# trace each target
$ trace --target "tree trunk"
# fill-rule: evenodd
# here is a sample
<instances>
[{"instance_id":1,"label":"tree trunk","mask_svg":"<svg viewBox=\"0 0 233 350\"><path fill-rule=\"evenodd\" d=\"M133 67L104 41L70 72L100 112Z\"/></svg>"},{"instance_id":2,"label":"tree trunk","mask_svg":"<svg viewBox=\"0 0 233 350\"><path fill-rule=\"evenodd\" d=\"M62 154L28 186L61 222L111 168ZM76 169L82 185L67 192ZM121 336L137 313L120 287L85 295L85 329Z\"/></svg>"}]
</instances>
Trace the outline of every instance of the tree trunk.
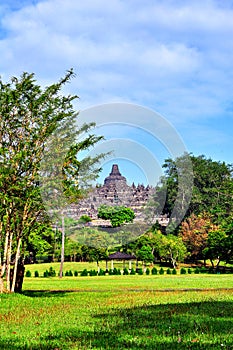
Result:
<instances>
[{"instance_id":1,"label":"tree trunk","mask_svg":"<svg viewBox=\"0 0 233 350\"><path fill-rule=\"evenodd\" d=\"M62 238L61 251L61 255L60 272L59 277L62 278L63 272L64 256L65 239L65 225L64 218L64 214L62 211L62 218L61 216L62 222Z\"/></svg>"},{"instance_id":2,"label":"tree trunk","mask_svg":"<svg viewBox=\"0 0 233 350\"><path fill-rule=\"evenodd\" d=\"M22 238L20 236L18 240L16 255L15 260L15 262L13 276L12 284L11 288L11 292L14 292L15 291L15 287L16 279L18 268L18 264L20 256L20 250L21 242Z\"/></svg>"},{"instance_id":3,"label":"tree trunk","mask_svg":"<svg viewBox=\"0 0 233 350\"><path fill-rule=\"evenodd\" d=\"M6 285L7 291L10 291L11 287L10 289L10 271L11 255L12 246L13 234L13 230L10 234L10 238L8 243L7 252L6 270Z\"/></svg>"}]
</instances>

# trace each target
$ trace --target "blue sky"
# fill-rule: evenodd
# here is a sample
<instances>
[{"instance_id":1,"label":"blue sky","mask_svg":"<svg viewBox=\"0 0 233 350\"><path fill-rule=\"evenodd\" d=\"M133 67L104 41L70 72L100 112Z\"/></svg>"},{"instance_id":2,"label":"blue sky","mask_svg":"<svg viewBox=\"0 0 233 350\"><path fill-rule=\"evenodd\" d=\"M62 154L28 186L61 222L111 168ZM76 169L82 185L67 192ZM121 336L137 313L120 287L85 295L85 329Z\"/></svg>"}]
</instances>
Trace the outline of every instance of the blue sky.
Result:
<instances>
[{"instance_id":1,"label":"blue sky","mask_svg":"<svg viewBox=\"0 0 233 350\"><path fill-rule=\"evenodd\" d=\"M20 75L23 71L34 72L39 83L46 85L58 80L69 68L73 67L77 75L63 92L78 94L80 98L75 108L82 112L96 105L115 103L128 103L141 106L157 112L170 123L184 143L186 150L196 155L204 154L212 159L232 163L233 125L233 0L181 0L143 0L88 0L84 1L78 0L0 0L0 76L7 82L12 75ZM153 154L160 166L164 157L169 156L169 152L162 151L155 136L151 139L137 128L138 121L135 115L134 126L111 128L111 124L97 129L105 134L106 141L117 138L136 142ZM144 166L137 163L133 155L137 151L132 142L125 147L116 159L112 159L103 164L104 171L99 183L109 174L112 162L120 162L121 172L129 178L129 182L146 182L148 176L143 174ZM130 146L132 157L123 150Z\"/></svg>"}]
</instances>

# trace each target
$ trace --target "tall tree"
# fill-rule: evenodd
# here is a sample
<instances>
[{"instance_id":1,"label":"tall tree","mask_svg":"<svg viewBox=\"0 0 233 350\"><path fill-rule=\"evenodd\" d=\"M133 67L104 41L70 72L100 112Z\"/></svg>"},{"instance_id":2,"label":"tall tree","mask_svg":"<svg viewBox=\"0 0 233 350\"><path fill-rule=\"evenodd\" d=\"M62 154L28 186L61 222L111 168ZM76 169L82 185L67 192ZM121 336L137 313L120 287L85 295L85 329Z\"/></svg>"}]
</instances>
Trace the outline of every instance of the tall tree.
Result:
<instances>
[{"instance_id":1,"label":"tall tree","mask_svg":"<svg viewBox=\"0 0 233 350\"><path fill-rule=\"evenodd\" d=\"M59 82L42 89L36 82L34 74L25 73L19 78L13 77L9 83L5 83L0 79L0 224L0 236L2 249L1 254L1 280L5 272L7 289L14 291L18 264L21 254L21 248L27 240L28 236L38 222L43 222L46 213L41 196L41 190L38 184L38 178L41 162L50 146L48 141L50 136L59 128L68 131L65 127L76 118L77 114L73 107L73 103L78 97L74 95L64 96L61 92L62 87L75 75L71 69ZM64 188L63 192L76 198L81 194L77 176L80 168L80 163L77 159L77 153L97 143L102 138L91 135L85 140L70 146L69 152L65 158L62 170L62 184ZM14 272L12 285L10 287L10 267L14 259ZM87 164L93 165L90 159L82 163L88 168ZM87 131L90 126L85 126Z\"/></svg>"}]
</instances>

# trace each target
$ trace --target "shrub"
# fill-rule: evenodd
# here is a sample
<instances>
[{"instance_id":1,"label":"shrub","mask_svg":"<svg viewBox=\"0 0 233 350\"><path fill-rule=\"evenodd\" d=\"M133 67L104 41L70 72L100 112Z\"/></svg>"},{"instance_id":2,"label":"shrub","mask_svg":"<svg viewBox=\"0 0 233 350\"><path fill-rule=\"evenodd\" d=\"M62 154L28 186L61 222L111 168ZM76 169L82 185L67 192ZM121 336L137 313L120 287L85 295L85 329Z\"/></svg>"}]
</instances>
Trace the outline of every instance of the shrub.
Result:
<instances>
[{"instance_id":1,"label":"shrub","mask_svg":"<svg viewBox=\"0 0 233 350\"><path fill-rule=\"evenodd\" d=\"M212 266L210 267L209 268L208 273L210 274L214 274L215 272L214 268Z\"/></svg>"},{"instance_id":2,"label":"shrub","mask_svg":"<svg viewBox=\"0 0 233 350\"><path fill-rule=\"evenodd\" d=\"M69 276L69 271L66 271L65 274L65 276Z\"/></svg>"},{"instance_id":3,"label":"shrub","mask_svg":"<svg viewBox=\"0 0 233 350\"><path fill-rule=\"evenodd\" d=\"M188 268L188 274L191 274L192 273L192 269L190 268Z\"/></svg>"},{"instance_id":4,"label":"shrub","mask_svg":"<svg viewBox=\"0 0 233 350\"><path fill-rule=\"evenodd\" d=\"M142 268L138 268L137 271L138 275L143 275L143 271Z\"/></svg>"},{"instance_id":5,"label":"shrub","mask_svg":"<svg viewBox=\"0 0 233 350\"><path fill-rule=\"evenodd\" d=\"M126 268L124 268L123 271L123 275L128 275L129 273L128 269Z\"/></svg>"},{"instance_id":6,"label":"shrub","mask_svg":"<svg viewBox=\"0 0 233 350\"><path fill-rule=\"evenodd\" d=\"M56 275L56 273L54 269L52 268L54 267L50 267L48 272L48 276L51 277L55 277Z\"/></svg>"},{"instance_id":7,"label":"shrub","mask_svg":"<svg viewBox=\"0 0 233 350\"><path fill-rule=\"evenodd\" d=\"M43 275L45 278L49 277L49 272L50 271L46 270Z\"/></svg>"},{"instance_id":8,"label":"shrub","mask_svg":"<svg viewBox=\"0 0 233 350\"><path fill-rule=\"evenodd\" d=\"M186 269L182 267L180 270L180 274L186 274Z\"/></svg>"},{"instance_id":9,"label":"shrub","mask_svg":"<svg viewBox=\"0 0 233 350\"><path fill-rule=\"evenodd\" d=\"M207 273L207 271L206 267L202 266L200 269L200 273Z\"/></svg>"},{"instance_id":10,"label":"shrub","mask_svg":"<svg viewBox=\"0 0 233 350\"><path fill-rule=\"evenodd\" d=\"M105 275L105 271L102 269L100 269L98 273L99 276L104 276Z\"/></svg>"},{"instance_id":11,"label":"shrub","mask_svg":"<svg viewBox=\"0 0 233 350\"><path fill-rule=\"evenodd\" d=\"M74 276L77 277L78 275L78 271L75 270L74 272Z\"/></svg>"},{"instance_id":12,"label":"shrub","mask_svg":"<svg viewBox=\"0 0 233 350\"><path fill-rule=\"evenodd\" d=\"M90 276L97 276L97 274L98 274L96 270L90 270L89 273Z\"/></svg>"},{"instance_id":13,"label":"shrub","mask_svg":"<svg viewBox=\"0 0 233 350\"><path fill-rule=\"evenodd\" d=\"M154 275L157 275L158 272L156 267L153 267L151 272L153 276Z\"/></svg>"},{"instance_id":14,"label":"shrub","mask_svg":"<svg viewBox=\"0 0 233 350\"><path fill-rule=\"evenodd\" d=\"M39 272L36 270L34 273L35 278L36 277L39 277Z\"/></svg>"},{"instance_id":15,"label":"shrub","mask_svg":"<svg viewBox=\"0 0 233 350\"><path fill-rule=\"evenodd\" d=\"M85 269L81 272L81 276L88 276L88 272L87 269Z\"/></svg>"},{"instance_id":16,"label":"shrub","mask_svg":"<svg viewBox=\"0 0 233 350\"><path fill-rule=\"evenodd\" d=\"M166 272L166 273L170 275L171 273L171 271L169 267Z\"/></svg>"},{"instance_id":17,"label":"shrub","mask_svg":"<svg viewBox=\"0 0 233 350\"><path fill-rule=\"evenodd\" d=\"M146 275L149 275L150 273L150 269L148 267L146 270Z\"/></svg>"},{"instance_id":18,"label":"shrub","mask_svg":"<svg viewBox=\"0 0 233 350\"><path fill-rule=\"evenodd\" d=\"M135 275L136 273L136 272L133 267L130 272L130 275Z\"/></svg>"},{"instance_id":19,"label":"shrub","mask_svg":"<svg viewBox=\"0 0 233 350\"><path fill-rule=\"evenodd\" d=\"M162 275L164 274L164 269L161 267L159 271L159 274Z\"/></svg>"},{"instance_id":20,"label":"shrub","mask_svg":"<svg viewBox=\"0 0 233 350\"><path fill-rule=\"evenodd\" d=\"M25 276L27 277L31 277L31 271L27 270Z\"/></svg>"},{"instance_id":21,"label":"shrub","mask_svg":"<svg viewBox=\"0 0 233 350\"><path fill-rule=\"evenodd\" d=\"M175 275L177 274L177 270L174 268L173 267L172 274Z\"/></svg>"},{"instance_id":22,"label":"shrub","mask_svg":"<svg viewBox=\"0 0 233 350\"><path fill-rule=\"evenodd\" d=\"M197 266L194 271L195 274L199 274L200 272L199 268Z\"/></svg>"}]
</instances>

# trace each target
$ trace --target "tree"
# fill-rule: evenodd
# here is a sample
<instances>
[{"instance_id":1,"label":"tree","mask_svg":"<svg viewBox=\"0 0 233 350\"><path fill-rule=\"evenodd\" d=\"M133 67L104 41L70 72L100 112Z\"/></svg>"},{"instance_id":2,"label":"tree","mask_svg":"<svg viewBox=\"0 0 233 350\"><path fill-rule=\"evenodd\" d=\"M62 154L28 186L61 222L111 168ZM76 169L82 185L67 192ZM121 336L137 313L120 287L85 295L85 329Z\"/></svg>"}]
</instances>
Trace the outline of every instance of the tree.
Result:
<instances>
[{"instance_id":1,"label":"tree","mask_svg":"<svg viewBox=\"0 0 233 350\"><path fill-rule=\"evenodd\" d=\"M157 215L161 207L163 208L162 213L168 215L169 217L173 216L176 221L180 217L180 213L184 213L183 218L189 217L193 214L198 215L204 212L212 215L213 222L219 225L224 220L233 216L233 180L232 176L233 170L232 165L228 165L224 162L219 162L208 159L203 155L199 156L194 156L191 154L179 157L175 160L170 159L166 159L163 167L165 170L165 175L161 178L160 183L157 187L154 195L150 203L151 212L155 211ZM190 169L188 159L192 161L192 172ZM190 186L192 177L194 183ZM180 186L181 177L183 180Z\"/></svg>"},{"instance_id":2,"label":"tree","mask_svg":"<svg viewBox=\"0 0 233 350\"><path fill-rule=\"evenodd\" d=\"M135 217L135 215L132 209L122 206L111 206L103 205L98 208L98 218L100 218L104 220L110 220L112 226L114 227L118 227L125 223L132 222Z\"/></svg>"},{"instance_id":3,"label":"tree","mask_svg":"<svg viewBox=\"0 0 233 350\"><path fill-rule=\"evenodd\" d=\"M154 257L151 251L151 248L148 246L143 245L137 252L137 259L143 261L144 264L144 268L146 263L153 262L154 258Z\"/></svg>"},{"instance_id":4,"label":"tree","mask_svg":"<svg viewBox=\"0 0 233 350\"><path fill-rule=\"evenodd\" d=\"M44 205L41 196L41 189L38 181L41 162L50 146L48 141L51 134L60 135L54 131L61 129L65 131L65 138L73 137L74 133L70 135L68 125L72 124L77 114L73 107L73 102L78 96L64 96L60 93L62 88L75 74L70 70L60 81L44 89L37 85L33 74L25 73L19 78L14 77L6 84L0 79L0 204L0 237L2 249L1 254L1 279L6 272L6 290L14 290L19 259L24 260L21 247L25 245L31 232L38 226L38 222L43 223L46 216ZM74 199L82 195L78 177L82 164L84 169L92 169L93 161L89 158L84 161L77 160L77 154L81 151L96 144L101 138L90 134L86 139L70 146L62 167L62 183L64 196ZM10 267L14 259L14 272L12 284L10 281ZM95 169L92 173L94 177L99 171ZM89 130L91 125L86 125L83 129ZM60 145L64 138L60 137Z\"/></svg>"},{"instance_id":5,"label":"tree","mask_svg":"<svg viewBox=\"0 0 233 350\"><path fill-rule=\"evenodd\" d=\"M186 246L188 251L190 255L191 260L195 260L204 258L203 252L206 248L208 244L208 237L209 231L213 231L218 229L218 226L214 225L211 218L210 214L205 213L198 215L193 214L182 222L179 233L179 235Z\"/></svg>"}]
</instances>

